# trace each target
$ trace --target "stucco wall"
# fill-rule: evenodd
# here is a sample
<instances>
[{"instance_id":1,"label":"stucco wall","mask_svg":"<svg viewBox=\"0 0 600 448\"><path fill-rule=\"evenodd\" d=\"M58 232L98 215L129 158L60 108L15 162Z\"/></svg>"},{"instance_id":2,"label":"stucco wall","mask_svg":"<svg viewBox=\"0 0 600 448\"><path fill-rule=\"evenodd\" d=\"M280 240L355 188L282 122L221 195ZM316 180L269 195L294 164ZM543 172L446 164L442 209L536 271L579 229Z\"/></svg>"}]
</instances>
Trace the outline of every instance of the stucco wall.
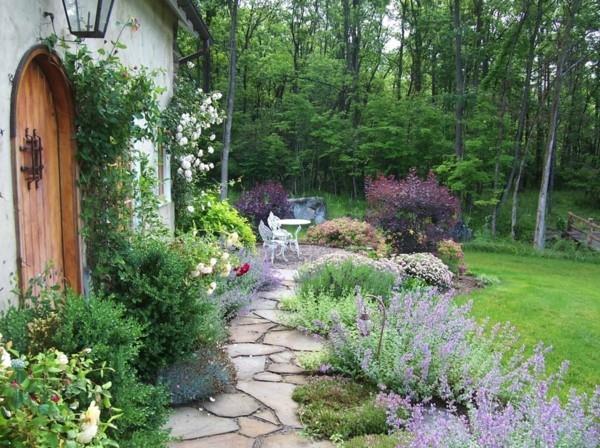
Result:
<instances>
[{"instance_id":1,"label":"stucco wall","mask_svg":"<svg viewBox=\"0 0 600 448\"><path fill-rule=\"evenodd\" d=\"M15 216L12 183L13 167L11 162L10 121L11 84L9 80L15 72L21 58L27 50L52 33L52 27L49 19L43 17L43 11L54 13L54 23L57 34L72 39L69 34L61 0L0 0L0 199L0 309L5 308L11 296L11 278L16 271L17 245L15 230ZM167 88L161 99L162 106L166 105L171 95L174 66L173 53L173 40L176 17L163 0L116 0L107 31L107 44L101 39L87 39L86 43L92 50L108 44L116 38L122 26L116 22L125 23L130 17L136 17L142 26L136 32L126 28L121 35L121 40L128 48L119 52L122 61L129 66L141 65L162 70L156 79L157 84ZM161 208L161 214L170 225L174 222L169 177L170 170L167 159L165 166L164 204ZM152 145L141 145L152 160L156 161L156 155Z\"/></svg>"}]
</instances>

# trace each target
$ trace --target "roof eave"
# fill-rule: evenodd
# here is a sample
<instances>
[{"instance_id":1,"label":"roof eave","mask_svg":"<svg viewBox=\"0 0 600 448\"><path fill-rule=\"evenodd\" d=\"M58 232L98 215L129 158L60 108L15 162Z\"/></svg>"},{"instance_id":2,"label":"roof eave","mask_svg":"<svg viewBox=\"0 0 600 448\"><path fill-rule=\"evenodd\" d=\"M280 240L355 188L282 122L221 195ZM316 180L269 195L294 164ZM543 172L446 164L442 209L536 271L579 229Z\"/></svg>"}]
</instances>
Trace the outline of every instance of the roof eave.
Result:
<instances>
[{"instance_id":1,"label":"roof eave","mask_svg":"<svg viewBox=\"0 0 600 448\"><path fill-rule=\"evenodd\" d=\"M191 31L198 34L203 40L208 42L209 44L212 43L212 37L196 6L194 5L193 0L165 0L167 3L175 13L180 21Z\"/></svg>"}]
</instances>

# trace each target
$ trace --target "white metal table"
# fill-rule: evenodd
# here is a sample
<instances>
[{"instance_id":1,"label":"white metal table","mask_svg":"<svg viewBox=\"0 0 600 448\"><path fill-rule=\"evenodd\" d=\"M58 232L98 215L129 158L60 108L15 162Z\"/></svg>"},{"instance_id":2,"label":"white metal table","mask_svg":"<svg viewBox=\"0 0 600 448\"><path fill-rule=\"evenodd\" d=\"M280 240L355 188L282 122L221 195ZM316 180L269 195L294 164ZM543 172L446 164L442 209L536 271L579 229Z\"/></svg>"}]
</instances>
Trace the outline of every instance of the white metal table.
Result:
<instances>
[{"instance_id":1,"label":"white metal table","mask_svg":"<svg viewBox=\"0 0 600 448\"><path fill-rule=\"evenodd\" d=\"M300 251L298 241L298 235L303 225L310 225L312 221L305 219L281 219L279 222L281 226L291 226L289 227L297 226L296 230L294 234L294 238L289 240L289 244L294 243L298 258L300 255Z\"/></svg>"}]
</instances>

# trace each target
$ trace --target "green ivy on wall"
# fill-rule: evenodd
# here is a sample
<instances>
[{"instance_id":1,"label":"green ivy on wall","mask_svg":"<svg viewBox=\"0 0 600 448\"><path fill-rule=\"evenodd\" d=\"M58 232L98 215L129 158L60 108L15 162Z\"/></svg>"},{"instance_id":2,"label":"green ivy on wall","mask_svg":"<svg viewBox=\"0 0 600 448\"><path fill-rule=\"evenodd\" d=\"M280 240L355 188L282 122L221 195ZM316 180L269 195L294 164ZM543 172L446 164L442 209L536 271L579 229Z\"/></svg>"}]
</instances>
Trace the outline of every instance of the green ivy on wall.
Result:
<instances>
[{"instance_id":1,"label":"green ivy on wall","mask_svg":"<svg viewBox=\"0 0 600 448\"><path fill-rule=\"evenodd\" d=\"M112 51L98 50L98 58L85 46L79 46L75 52L67 52L65 59L67 71L73 85L76 107L76 136L78 148L79 184L81 195L81 207L82 231L86 246L87 263L92 275L92 284L98 288L110 280L107 267L123 262L119 254L126 248L131 233L136 185L135 168L139 155L134 149L134 142L144 139L155 141L160 117L158 98L161 91L154 83L154 74L143 67L131 69L123 65L117 55L117 51L125 47L117 42Z\"/></svg>"}]
</instances>

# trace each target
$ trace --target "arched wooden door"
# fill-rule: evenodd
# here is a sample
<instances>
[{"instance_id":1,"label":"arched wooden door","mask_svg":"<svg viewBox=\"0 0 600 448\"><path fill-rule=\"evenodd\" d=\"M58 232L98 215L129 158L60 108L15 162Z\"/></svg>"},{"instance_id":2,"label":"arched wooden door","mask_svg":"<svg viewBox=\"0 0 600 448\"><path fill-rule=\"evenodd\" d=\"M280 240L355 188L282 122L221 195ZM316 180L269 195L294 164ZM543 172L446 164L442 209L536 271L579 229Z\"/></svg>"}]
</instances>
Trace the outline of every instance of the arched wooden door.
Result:
<instances>
[{"instance_id":1,"label":"arched wooden door","mask_svg":"<svg viewBox=\"0 0 600 448\"><path fill-rule=\"evenodd\" d=\"M18 242L18 264L21 287L25 288L31 279L51 267L53 284L65 282L78 293L81 289L81 274L78 225L73 105L69 83L57 56L40 46L32 49L22 59L13 82L11 121L11 135L13 146L13 171Z\"/></svg>"}]
</instances>

